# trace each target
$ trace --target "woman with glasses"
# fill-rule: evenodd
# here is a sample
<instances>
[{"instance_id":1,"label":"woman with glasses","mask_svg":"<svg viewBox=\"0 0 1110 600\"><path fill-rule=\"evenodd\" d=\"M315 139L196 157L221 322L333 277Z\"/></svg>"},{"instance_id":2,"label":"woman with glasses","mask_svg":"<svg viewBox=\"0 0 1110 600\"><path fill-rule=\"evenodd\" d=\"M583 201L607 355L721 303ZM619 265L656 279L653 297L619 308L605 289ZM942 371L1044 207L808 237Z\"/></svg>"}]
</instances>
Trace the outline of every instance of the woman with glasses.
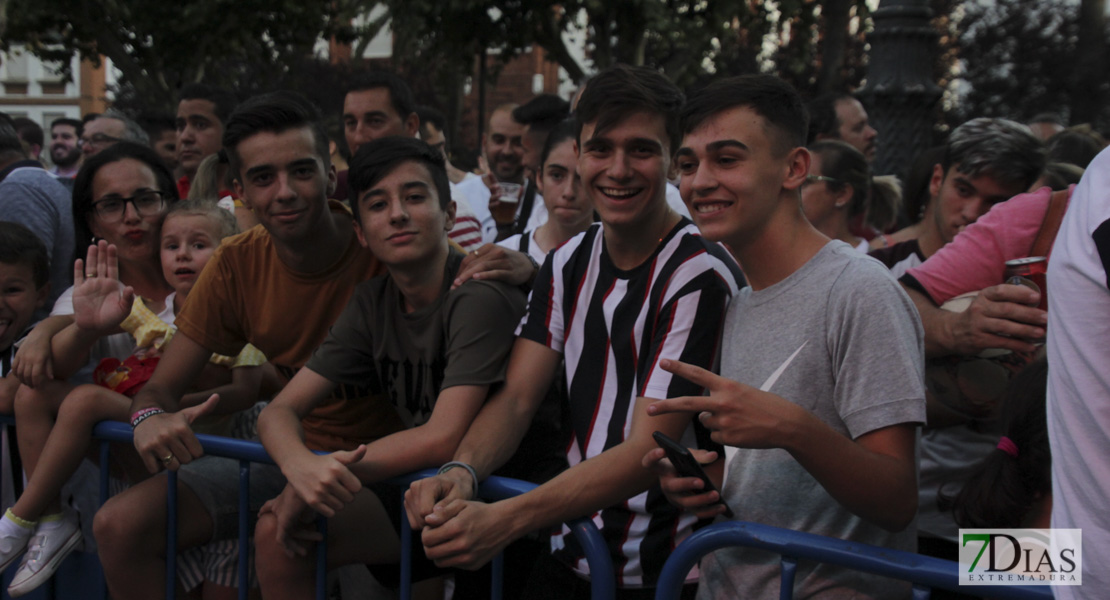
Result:
<instances>
[{"instance_id":1,"label":"woman with glasses","mask_svg":"<svg viewBox=\"0 0 1110 600\"><path fill-rule=\"evenodd\" d=\"M169 204L178 200L172 176L152 148L122 141L89 158L76 176L72 206L77 249L88 248L87 261L75 261L75 278L82 285L66 290L57 301L51 317L43 321L21 349L33 352L39 364L27 369L38 377L25 379L15 396L16 431L28 478L34 477L50 432L66 418L63 402L75 411L103 412L103 406L87 407L75 395L67 397L77 384L92 382L92 368L108 357L123 361L135 350L135 339L121 330L118 319L112 322L108 315L131 312L130 290L158 317L173 309L165 302L172 289L164 277L160 254L160 229ZM64 507L57 493L32 500L27 492L0 520L0 571L27 552L10 593L13 597L24 594L54 572L61 560L83 540L74 512ZM129 363L108 373L98 368L96 377L113 381L136 377L148 365ZM75 456L69 469L51 469L60 486L81 461ZM118 408L120 420L126 420L131 400L121 395ZM128 473L146 474L136 456ZM27 577L27 585L15 585Z\"/></svg>"},{"instance_id":2,"label":"woman with glasses","mask_svg":"<svg viewBox=\"0 0 1110 600\"><path fill-rule=\"evenodd\" d=\"M801 192L804 213L813 226L830 238L844 241L865 254L868 250L868 241L850 232L850 225L853 219L865 212L871 185L870 171L865 156L853 147L841 141L823 140L810 144L811 160L809 172Z\"/></svg>"}]
</instances>

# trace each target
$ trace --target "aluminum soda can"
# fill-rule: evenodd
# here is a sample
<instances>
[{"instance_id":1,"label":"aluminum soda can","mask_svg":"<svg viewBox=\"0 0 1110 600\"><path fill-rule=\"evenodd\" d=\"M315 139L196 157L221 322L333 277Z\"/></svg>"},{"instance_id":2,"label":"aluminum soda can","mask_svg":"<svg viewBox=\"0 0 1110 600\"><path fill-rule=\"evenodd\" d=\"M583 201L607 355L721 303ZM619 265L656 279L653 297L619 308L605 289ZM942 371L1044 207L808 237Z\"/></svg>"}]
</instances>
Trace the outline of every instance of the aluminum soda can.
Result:
<instances>
[{"instance_id":1,"label":"aluminum soda can","mask_svg":"<svg viewBox=\"0 0 1110 600\"><path fill-rule=\"evenodd\" d=\"M1030 257L1006 261L1005 266L1003 281L1009 284L1024 285L1032 289L1040 294L1040 300L1037 306L1042 310L1047 310L1047 293L1046 276L1048 263L1047 258L1043 257Z\"/></svg>"}]
</instances>

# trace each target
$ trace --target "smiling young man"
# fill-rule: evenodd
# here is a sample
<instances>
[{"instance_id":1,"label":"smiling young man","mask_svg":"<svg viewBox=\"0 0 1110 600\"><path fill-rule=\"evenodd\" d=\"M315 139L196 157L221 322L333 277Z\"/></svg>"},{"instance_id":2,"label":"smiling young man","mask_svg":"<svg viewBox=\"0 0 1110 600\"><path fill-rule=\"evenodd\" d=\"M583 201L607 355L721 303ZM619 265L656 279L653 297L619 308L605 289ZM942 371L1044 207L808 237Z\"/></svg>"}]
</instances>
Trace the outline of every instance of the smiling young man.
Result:
<instances>
[{"instance_id":1,"label":"smiling young man","mask_svg":"<svg viewBox=\"0 0 1110 600\"><path fill-rule=\"evenodd\" d=\"M538 276L511 355L505 386L486 403L442 475L415 484L405 496L410 523L422 532L426 554L442 566L478 567L523 534L590 514L606 539L617 571L618 598L650 598L669 551L690 533L695 522L668 505L639 460L654 443L651 433L657 429L694 447L698 442L693 419L687 414L649 420L644 410L650 399L701 392L699 388L658 368L660 359L682 359L711 369L715 362L719 323L728 302L743 282L735 264L720 246L705 242L692 223L673 212L666 203L665 187L678 132L676 116L684 97L674 85L651 69L615 66L593 78L578 106L578 170L584 192L589 194L602 221L550 253ZM571 426L565 448L571 468L528 494L491 504L471 502L475 484L466 463L483 479L510 457L558 370L564 360ZM581 549L565 526L550 538L554 556L532 577L528 597L566 598L588 596L588 570Z\"/></svg>"},{"instance_id":2,"label":"smiling young man","mask_svg":"<svg viewBox=\"0 0 1110 600\"><path fill-rule=\"evenodd\" d=\"M486 133L482 141L482 154L488 165L489 173L482 177L469 177L460 182L459 189L467 196L482 227L482 237L487 242L492 242L499 238L499 219L506 228L511 225L521 209L521 203L511 206L491 196L491 186L499 182L526 185L523 138L526 126L513 118L514 110L519 107L514 104L504 104L493 109L490 115ZM527 229L532 229L546 221L546 210L532 210L528 218ZM536 199L542 209L542 199Z\"/></svg>"},{"instance_id":3,"label":"smiling young man","mask_svg":"<svg viewBox=\"0 0 1110 600\"><path fill-rule=\"evenodd\" d=\"M227 121L223 142L228 151L237 192L263 225L226 241L205 268L176 320L178 333L167 347L153 376L133 402L132 411L155 410L135 428L135 447L152 473L165 468L179 471L179 548L186 548L237 536L238 462L203 454L186 418L176 412L185 389L199 375L211 352L234 355L248 342L259 348L285 379L292 378L310 357L345 306L356 285L382 272L380 262L358 244L351 214L340 203L327 200L336 176L329 162L328 140L315 109L297 94L277 93L257 97L243 104ZM94 525L108 584L114 598L151 598L163 594L165 573L165 478L158 475L112 498L97 515ZM391 405L364 385L342 385L301 420L305 441L312 449L326 451L350 450L388 434L403 426ZM253 511L284 488L284 479L276 467L255 464L251 476ZM234 564L229 572L204 573L209 580L235 586ZM226 414L246 406L218 406Z\"/></svg>"},{"instance_id":4,"label":"smiling young man","mask_svg":"<svg viewBox=\"0 0 1110 600\"><path fill-rule=\"evenodd\" d=\"M454 290L450 288L464 256L448 245L447 231L453 226L454 208L442 157L423 142L412 138L390 137L363 145L350 162L350 181L359 241L382 261L388 273L360 285L326 339L306 365L259 417L259 430L264 446L289 480L284 492L262 510L255 537L260 582L266 598L310 598L315 581L315 546L301 537L314 531L314 519L302 517L318 512L329 517L328 557L331 564L399 562L400 488L377 484L390 477L432 467L449 460L492 388L503 380L515 324L524 311L525 299L520 289L500 282L470 281ZM367 385L374 392L390 397L408 428L350 452L317 455L301 441L301 419L331 394L338 384Z\"/></svg>"},{"instance_id":5,"label":"smiling young man","mask_svg":"<svg viewBox=\"0 0 1110 600\"><path fill-rule=\"evenodd\" d=\"M694 95L683 111L684 139L676 157L683 196L704 237L727 244L751 283L730 304L721 336L721 376L678 361L666 361L662 367L709 390L710 396L673 397L645 407L655 418L698 415L716 442L728 445L725 462L704 455L721 492L705 492L699 479L676 477L657 448L643 456L645 465L655 467L671 500L705 518L723 513L722 498L739 519L912 551L915 501L914 427L924 419L922 332L909 299L887 271L843 242L826 238L804 218L799 192L810 166L805 144L806 114L800 99L790 85L772 76L758 75L721 79ZM779 555L750 549L728 548L703 557L699 598L778 597L780 575ZM895 582L831 566L799 563L795 596L891 598L908 593ZM725 463L723 487L719 478L721 461Z\"/></svg>"},{"instance_id":6,"label":"smiling young man","mask_svg":"<svg viewBox=\"0 0 1110 600\"><path fill-rule=\"evenodd\" d=\"M50 158L54 165L50 172L61 178L73 179L79 169L82 153L78 143L83 126L79 119L61 118L52 122L50 129L51 140L50 149Z\"/></svg>"}]
</instances>

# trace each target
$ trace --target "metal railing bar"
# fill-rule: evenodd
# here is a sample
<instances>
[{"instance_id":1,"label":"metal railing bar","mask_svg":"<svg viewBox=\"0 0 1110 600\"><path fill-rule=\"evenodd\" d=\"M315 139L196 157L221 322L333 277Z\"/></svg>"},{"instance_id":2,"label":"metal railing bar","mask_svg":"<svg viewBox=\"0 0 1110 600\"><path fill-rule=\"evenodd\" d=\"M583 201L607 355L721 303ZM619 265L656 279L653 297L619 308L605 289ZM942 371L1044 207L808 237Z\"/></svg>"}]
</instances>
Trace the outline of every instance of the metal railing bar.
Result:
<instances>
[{"instance_id":1,"label":"metal railing bar","mask_svg":"<svg viewBox=\"0 0 1110 600\"><path fill-rule=\"evenodd\" d=\"M757 548L800 559L836 564L856 570L904 580L913 584L977 595L1016 600L1045 600L1053 597L1049 586L959 586L957 563L937 558L750 522L730 521L711 525L694 533L675 549L665 566L658 585L656 598L660 600L677 597L686 575L702 556L718 549L735 546Z\"/></svg>"}]
</instances>

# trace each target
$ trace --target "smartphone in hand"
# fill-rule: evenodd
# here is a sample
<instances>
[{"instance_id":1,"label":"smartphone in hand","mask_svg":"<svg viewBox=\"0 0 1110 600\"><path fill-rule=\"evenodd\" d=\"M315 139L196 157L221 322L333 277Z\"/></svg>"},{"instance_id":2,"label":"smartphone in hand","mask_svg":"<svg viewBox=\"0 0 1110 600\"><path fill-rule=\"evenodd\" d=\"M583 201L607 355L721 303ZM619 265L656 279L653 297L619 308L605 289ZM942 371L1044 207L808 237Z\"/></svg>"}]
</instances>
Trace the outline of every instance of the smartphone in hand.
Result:
<instances>
[{"instance_id":1,"label":"smartphone in hand","mask_svg":"<svg viewBox=\"0 0 1110 600\"><path fill-rule=\"evenodd\" d=\"M702 492L706 492L717 489L696 459L688 449L661 432L657 431L652 434L656 442L664 451L678 474L684 477L695 477L701 479L705 485ZM735 515L723 500L723 496L719 503L725 506L724 515L730 519Z\"/></svg>"}]
</instances>

